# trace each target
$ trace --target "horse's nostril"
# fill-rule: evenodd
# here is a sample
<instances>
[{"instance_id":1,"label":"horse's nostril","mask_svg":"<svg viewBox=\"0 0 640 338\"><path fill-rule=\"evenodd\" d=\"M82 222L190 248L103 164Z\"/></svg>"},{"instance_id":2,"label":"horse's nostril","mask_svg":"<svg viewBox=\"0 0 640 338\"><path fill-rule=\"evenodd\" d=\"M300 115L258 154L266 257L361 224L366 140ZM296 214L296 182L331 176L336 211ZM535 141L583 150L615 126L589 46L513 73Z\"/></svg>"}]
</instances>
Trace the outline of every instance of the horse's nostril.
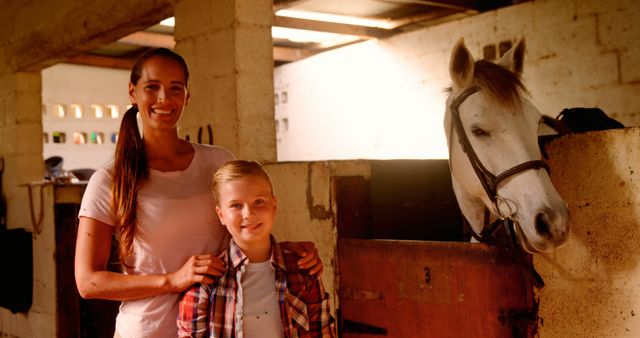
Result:
<instances>
[{"instance_id":1,"label":"horse's nostril","mask_svg":"<svg viewBox=\"0 0 640 338\"><path fill-rule=\"evenodd\" d=\"M535 226L536 232L540 235L544 237L550 237L551 235L549 225L547 220L547 216L543 213L538 213L536 216L535 222Z\"/></svg>"}]
</instances>

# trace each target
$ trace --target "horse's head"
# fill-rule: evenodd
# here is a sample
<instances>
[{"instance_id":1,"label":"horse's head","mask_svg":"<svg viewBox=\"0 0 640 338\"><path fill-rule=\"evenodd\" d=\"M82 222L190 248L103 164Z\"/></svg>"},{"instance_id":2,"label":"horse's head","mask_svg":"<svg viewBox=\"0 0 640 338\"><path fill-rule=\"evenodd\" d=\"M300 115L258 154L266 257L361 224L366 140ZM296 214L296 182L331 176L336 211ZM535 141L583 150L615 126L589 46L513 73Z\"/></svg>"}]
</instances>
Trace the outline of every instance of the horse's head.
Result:
<instances>
[{"instance_id":1,"label":"horse's head","mask_svg":"<svg viewBox=\"0 0 640 338\"><path fill-rule=\"evenodd\" d=\"M520 78L522 72L525 46L524 39L520 39L496 64L485 61L474 61L462 38L454 46L451 56L449 70L453 82L445 116L445 126L449 147L453 187L462 212L476 232L480 232L485 223L485 210L490 210L494 218L510 218L515 222L514 231L520 245L531 253L551 251L567 241L569 233L568 208L553 186L541 156L537 140L538 124L542 116L525 96L526 92ZM467 156L472 151L478 156Z\"/></svg>"}]
</instances>

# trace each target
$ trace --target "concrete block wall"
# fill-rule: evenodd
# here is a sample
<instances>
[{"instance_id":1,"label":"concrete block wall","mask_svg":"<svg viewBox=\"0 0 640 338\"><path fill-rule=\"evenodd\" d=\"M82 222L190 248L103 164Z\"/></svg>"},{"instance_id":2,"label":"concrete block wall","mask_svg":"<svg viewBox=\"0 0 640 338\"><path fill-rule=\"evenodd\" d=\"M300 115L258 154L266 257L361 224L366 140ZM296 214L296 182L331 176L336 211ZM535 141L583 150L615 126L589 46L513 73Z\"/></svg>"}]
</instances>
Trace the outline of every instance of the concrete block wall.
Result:
<instances>
[{"instance_id":1,"label":"concrete block wall","mask_svg":"<svg viewBox=\"0 0 640 338\"><path fill-rule=\"evenodd\" d=\"M2 196L7 203L7 228L24 228L33 232L33 227L30 216L28 190L23 184L43 179L41 105L41 78L39 72L17 72L10 74L0 75L0 111L3 115L0 119L0 155L4 160L3 187ZM12 314L8 309L0 308L0 335L10 337L34 337L41 333L45 336L55 336L56 301L55 286L54 236L52 190L48 189L43 192L51 198L45 198L45 216L42 233L34 236L33 246L34 266L33 305L27 314ZM40 207L40 188L34 187L34 212L38 218ZM11 278L9 275L2 278Z\"/></svg>"},{"instance_id":2,"label":"concrete block wall","mask_svg":"<svg viewBox=\"0 0 640 338\"><path fill-rule=\"evenodd\" d=\"M536 293L540 303L539 313L540 319L538 333L541 338L579 337L584 338L630 338L640 336L640 227L640 127L570 135L555 140L546 145L553 184L569 205L572 234L567 245L550 254L535 256L534 263L547 285Z\"/></svg>"},{"instance_id":3,"label":"concrete block wall","mask_svg":"<svg viewBox=\"0 0 640 338\"><path fill-rule=\"evenodd\" d=\"M0 79L0 107L5 113L0 122L0 156L4 157L3 192L6 201L18 200L26 201L27 194L26 189L18 185L43 178L42 148L41 101L41 89L40 76L39 72L20 72L5 76ZM16 203L7 203L7 220L9 228L22 227L30 217L24 204Z\"/></svg>"},{"instance_id":4,"label":"concrete block wall","mask_svg":"<svg viewBox=\"0 0 640 338\"><path fill-rule=\"evenodd\" d=\"M214 143L232 151L237 157L268 161L274 161L276 157L273 111L273 60L271 40L272 0L226 0L222 1L190 0L180 2L176 7L176 50L184 56L189 64L192 76L190 85L191 100L181 121L180 132L182 137L189 136L190 140L196 141L199 129L203 130L203 143L208 141L207 125L213 129Z\"/></svg>"},{"instance_id":5,"label":"concrete block wall","mask_svg":"<svg viewBox=\"0 0 640 338\"><path fill-rule=\"evenodd\" d=\"M370 162L366 161L327 161L325 162L306 162L276 163L266 164L265 167L271 176L278 201L277 220L273 230L274 234L279 241L313 241L317 248L324 265L324 271L322 277L327 292L333 296L332 303L333 311L339 304L338 294L336 289L339 278L337 268L337 235L336 202L334 197L333 180L336 176L362 176L368 179L371 174Z\"/></svg>"}]
</instances>

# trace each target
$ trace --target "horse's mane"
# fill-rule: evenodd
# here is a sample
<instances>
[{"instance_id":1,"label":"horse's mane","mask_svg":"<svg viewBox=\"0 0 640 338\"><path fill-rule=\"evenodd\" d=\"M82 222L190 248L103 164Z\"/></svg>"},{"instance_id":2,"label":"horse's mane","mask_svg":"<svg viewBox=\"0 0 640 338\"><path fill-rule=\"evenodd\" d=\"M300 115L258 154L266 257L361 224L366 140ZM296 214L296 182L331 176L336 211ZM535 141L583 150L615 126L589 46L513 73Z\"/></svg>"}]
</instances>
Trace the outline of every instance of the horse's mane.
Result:
<instances>
[{"instance_id":1,"label":"horse's mane","mask_svg":"<svg viewBox=\"0 0 640 338\"><path fill-rule=\"evenodd\" d=\"M493 63L483 60L475 61L474 70L474 80L481 89L487 90L492 98L499 102L508 104L510 107L519 108L522 93L528 93L519 75Z\"/></svg>"},{"instance_id":2,"label":"horse's mane","mask_svg":"<svg viewBox=\"0 0 640 338\"><path fill-rule=\"evenodd\" d=\"M490 98L501 104L505 104L509 107L519 109L522 95L528 93L519 74L510 71L500 66L485 60L479 60L474 63L474 81L480 88L487 91ZM452 89L447 87L446 91L451 93Z\"/></svg>"}]
</instances>

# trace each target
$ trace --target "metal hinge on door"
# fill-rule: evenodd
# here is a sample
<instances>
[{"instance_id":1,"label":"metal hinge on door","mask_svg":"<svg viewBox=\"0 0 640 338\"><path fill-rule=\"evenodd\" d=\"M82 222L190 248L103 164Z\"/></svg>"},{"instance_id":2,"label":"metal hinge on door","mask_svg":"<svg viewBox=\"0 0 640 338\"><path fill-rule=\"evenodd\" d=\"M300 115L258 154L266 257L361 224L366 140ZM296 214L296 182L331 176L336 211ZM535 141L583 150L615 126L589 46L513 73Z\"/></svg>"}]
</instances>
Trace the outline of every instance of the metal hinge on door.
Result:
<instances>
[{"instance_id":1,"label":"metal hinge on door","mask_svg":"<svg viewBox=\"0 0 640 338\"><path fill-rule=\"evenodd\" d=\"M376 326L371 324L359 322L342 318L340 311L338 309L339 326L339 330L341 334L349 333L354 334L360 334L379 335L386 336L389 331L385 328ZM384 297L381 292L349 288L343 288L341 294L341 298L345 300L382 300Z\"/></svg>"},{"instance_id":2,"label":"metal hinge on door","mask_svg":"<svg viewBox=\"0 0 640 338\"><path fill-rule=\"evenodd\" d=\"M513 338L527 338L535 336L538 322L538 307L537 304L534 308L521 310L501 309L497 319L504 325L509 325L511 328Z\"/></svg>"}]
</instances>

